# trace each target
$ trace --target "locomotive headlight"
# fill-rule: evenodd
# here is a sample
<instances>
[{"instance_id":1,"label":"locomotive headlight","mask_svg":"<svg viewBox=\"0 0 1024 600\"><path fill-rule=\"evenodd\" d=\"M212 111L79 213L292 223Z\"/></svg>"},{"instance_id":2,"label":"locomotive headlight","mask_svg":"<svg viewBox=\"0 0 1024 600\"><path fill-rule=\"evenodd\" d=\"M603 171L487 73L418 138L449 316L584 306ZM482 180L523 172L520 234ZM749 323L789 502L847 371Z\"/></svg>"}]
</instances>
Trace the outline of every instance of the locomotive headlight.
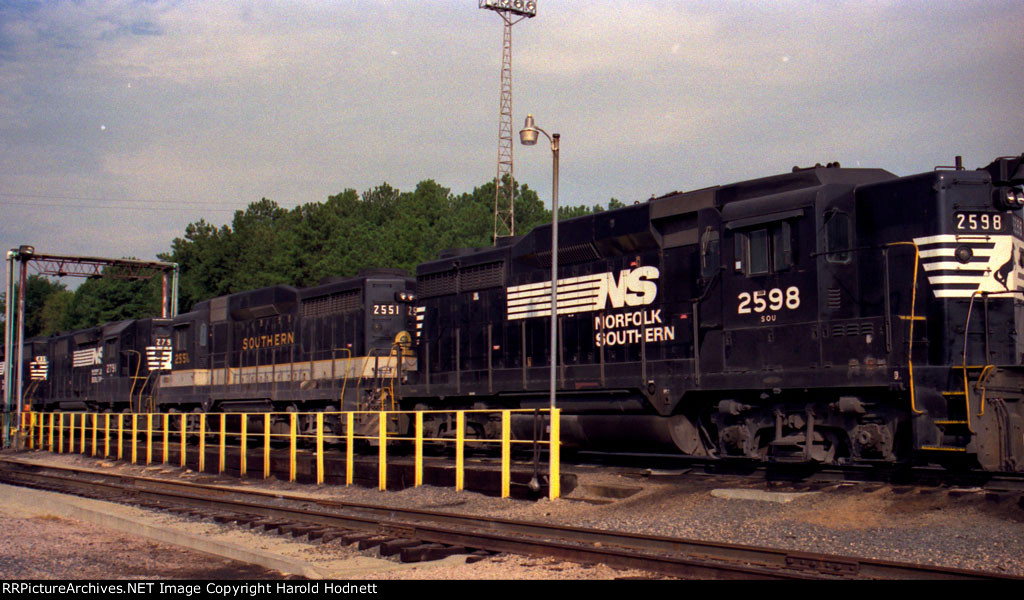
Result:
<instances>
[{"instance_id":1,"label":"locomotive headlight","mask_svg":"<svg viewBox=\"0 0 1024 600\"><path fill-rule=\"evenodd\" d=\"M961 245L956 248L954 253L956 258L959 263L965 264L969 263L973 256L973 250L969 246Z\"/></svg>"}]
</instances>

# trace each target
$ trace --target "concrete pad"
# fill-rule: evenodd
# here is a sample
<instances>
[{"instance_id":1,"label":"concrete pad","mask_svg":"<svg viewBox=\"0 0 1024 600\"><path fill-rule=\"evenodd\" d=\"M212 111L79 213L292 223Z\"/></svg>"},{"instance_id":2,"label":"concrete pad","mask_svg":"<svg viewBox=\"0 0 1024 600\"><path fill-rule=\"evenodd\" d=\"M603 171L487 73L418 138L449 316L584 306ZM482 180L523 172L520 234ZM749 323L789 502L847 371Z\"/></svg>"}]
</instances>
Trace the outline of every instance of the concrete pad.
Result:
<instances>
[{"instance_id":1,"label":"concrete pad","mask_svg":"<svg viewBox=\"0 0 1024 600\"><path fill-rule=\"evenodd\" d=\"M758 490L744 489L714 489L710 492L713 497L732 500L749 500L778 503L788 503L801 497L817 494L819 492L767 492Z\"/></svg>"}]
</instances>

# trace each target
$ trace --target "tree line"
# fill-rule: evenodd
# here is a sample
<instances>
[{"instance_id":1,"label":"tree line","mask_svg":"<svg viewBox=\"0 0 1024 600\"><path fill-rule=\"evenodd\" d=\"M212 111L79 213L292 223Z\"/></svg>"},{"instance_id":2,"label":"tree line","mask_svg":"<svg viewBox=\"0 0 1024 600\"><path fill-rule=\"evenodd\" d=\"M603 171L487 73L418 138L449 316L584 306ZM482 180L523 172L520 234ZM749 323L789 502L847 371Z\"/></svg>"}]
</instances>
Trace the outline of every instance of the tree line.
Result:
<instances>
[{"instance_id":1,"label":"tree line","mask_svg":"<svg viewBox=\"0 0 1024 600\"><path fill-rule=\"evenodd\" d=\"M402 268L414 274L416 264L436 258L442 249L487 246L492 243L495 189L494 180L457 196L433 180L423 180L411 191L403 192L385 183L362 193L350 188L323 201L300 205L288 210L266 197L235 213L231 224L218 227L202 219L189 224L158 259L179 264L179 311L186 312L197 302L219 296L279 284L309 287L329 276L354 276L362 269L378 267ZM87 280L73 293L63 284L35 274L26 283L26 338L79 329L114 321L160 315L161 277L138 282L106 277ZM517 182L513 184L517 234L551 221L552 216L534 190ZM559 220L602 211L604 206L559 206ZM622 203L612 198L607 208L621 208ZM0 308L6 299L0 293Z\"/></svg>"}]
</instances>

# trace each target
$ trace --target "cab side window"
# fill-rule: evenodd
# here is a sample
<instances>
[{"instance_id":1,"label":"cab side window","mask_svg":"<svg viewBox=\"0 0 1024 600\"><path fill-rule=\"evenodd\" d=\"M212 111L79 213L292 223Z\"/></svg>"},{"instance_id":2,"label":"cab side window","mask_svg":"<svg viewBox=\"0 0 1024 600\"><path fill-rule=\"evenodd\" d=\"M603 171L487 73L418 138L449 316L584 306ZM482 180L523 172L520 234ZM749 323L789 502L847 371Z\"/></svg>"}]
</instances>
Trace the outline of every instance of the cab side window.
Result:
<instances>
[{"instance_id":1,"label":"cab side window","mask_svg":"<svg viewBox=\"0 0 1024 600\"><path fill-rule=\"evenodd\" d=\"M781 221L759 228L736 232L734 242L735 270L750 276L781 272L790 268L795 264L793 250L792 228L787 221Z\"/></svg>"}]
</instances>

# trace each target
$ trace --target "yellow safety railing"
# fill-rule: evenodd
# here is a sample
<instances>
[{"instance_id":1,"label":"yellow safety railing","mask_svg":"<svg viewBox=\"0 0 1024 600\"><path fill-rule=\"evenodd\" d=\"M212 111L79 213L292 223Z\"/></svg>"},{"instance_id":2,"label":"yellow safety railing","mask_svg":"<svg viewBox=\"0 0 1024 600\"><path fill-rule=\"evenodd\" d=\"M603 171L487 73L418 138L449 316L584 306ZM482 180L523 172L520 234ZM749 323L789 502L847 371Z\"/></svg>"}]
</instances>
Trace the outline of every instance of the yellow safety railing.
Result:
<instances>
[{"instance_id":1,"label":"yellow safety railing","mask_svg":"<svg viewBox=\"0 0 1024 600\"><path fill-rule=\"evenodd\" d=\"M354 482L355 446L359 440L378 445L378 486L381 491L387 490L388 444L395 442L412 443L414 451L414 487L423 486L424 443L455 444L455 489L464 490L466 445L470 444L495 447L501 454L501 498L509 497L511 485L511 459L513 445L533 445L535 441L511 439L512 414L548 414L550 436L536 442L549 448L549 498L560 498L560 411L523 409L481 410L382 411L358 411L301 413L103 413L29 413L23 421L28 440L37 440L36 449L64 453L67 438L69 452L75 452L76 434L79 441L78 452L85 455L91 426L91 456L98 456L100 447L104 458L112 456L111 439L116 434L116 459L124 460L125 437L130 435L130 462L139 463L140 434L145 436L145 461L148 466L158 451L163 464L169 463L172 440L177 437L179 466L186 467L189 435L197 439L198 446L196 458L199 472L206 472L207 438L216 439L218 474L226 471L228 436L238 436L238 466L240 477L248 475L249 422L262 416L263 478L270 477L271 447L275 441L287 446L289 464L288 479L295 482L300 442L313 449L315 466L312 474L317 484L325 482L325 448L326 444L345 445L345 486ZM499 415L501 433L495 438L467 437L467 415L485 416ZM426 437L425 416L455 417L455 437ZM401 435L387 428L401 416L413 418L411 435ZM376 435L356 432L356 417L364 421L376 418ZM344 423L344 433L328 433L325 421L329 416L338 424ZM299 433L299 417L312 417L312 432ZM274 423L287 425L274 433ZM229 431L229 422L237 426Z\"/></svg>"}]
</instances>

